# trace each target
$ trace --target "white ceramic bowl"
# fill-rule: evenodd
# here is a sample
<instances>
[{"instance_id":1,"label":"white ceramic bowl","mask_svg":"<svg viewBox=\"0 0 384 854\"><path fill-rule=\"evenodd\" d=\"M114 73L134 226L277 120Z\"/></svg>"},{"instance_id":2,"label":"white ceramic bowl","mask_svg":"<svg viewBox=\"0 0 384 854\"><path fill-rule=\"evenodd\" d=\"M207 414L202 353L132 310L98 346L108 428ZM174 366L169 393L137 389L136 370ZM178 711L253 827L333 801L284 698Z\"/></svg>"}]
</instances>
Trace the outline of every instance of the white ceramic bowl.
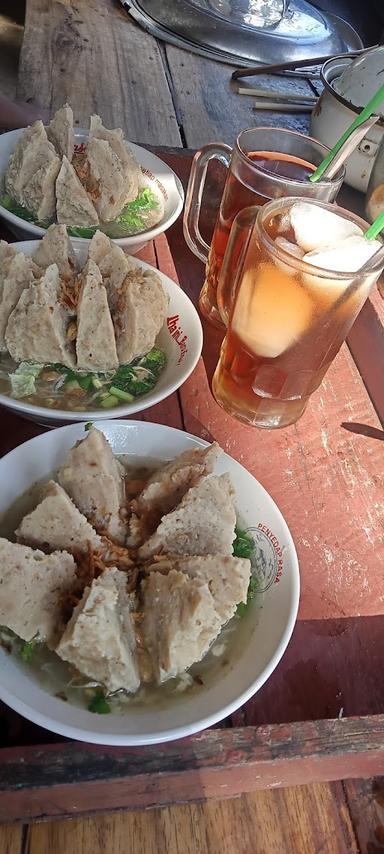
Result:
<instances>
[{"instance_id":1,"label":"white ceramic bowl","mask_svg":"<svg viewBox=\"0 0 384 854\"><path fill-rule=\"evenodd\" d=\"M29 403L22 399L16 399L0 393L0 405L16 412L26 418L47 426L56 426L80 420L105 420L106 417L115 418L132 415L148 408L163 400L179 388L192 372L201 354L203 337L201 323L197 312L189 298L181 288L167 276L143 261L134 259L137 265L149 270L154 270L159 275L163 287L169 298L169 306L166 321L157 338L157 343L167 354L167 364L156 385L152 391L129 404L123 404L109 410L90 410L86 412L73 412L63 409L52 409ZM73 249L81 267L85 264L89 245L71 239ZM27 241L12 244L27 255L33 255L40 241Z\"/></svg>"},{"instance_id":2,"label":"white ceramic bowl","mask_svg":"<svg viewBox=\"0 0 384 854\"><path fill-rule=\"evenodd\" d=\"M164 707L132 706L123 714L97 715L52 696L40 686L32 671L0 648L0 699L26 718L41 726L68 737L94 743L114 745L140 745L163 742L187 736L214 724L234 712L257 692L275 669L287 646L296 620L299 597L299 570L295 548L288 528L278 508L263 487L239 463L224 454L216 466L217 473L229 472L236 491L236 505L243 526L255 528L273 580L277 573L276 580L265 593L262 609L254 600L243 619L246 623L245 640L230 669L223 669L223 674L211 685L205 684L198 693L180 695L175 702ZM0 515L4 512L16 498L38 480L45 477L63 463L67 451L79 439L84 437L84 424L76 424L45 433L21 445L0 460ZM97 425L103 430L115 453L154 457L167 460L192 447L205 447L207 443L186 433L161 425L142 422L106 421Z\"/></svg>"},{"instance_id":3,"label":"white ceramic bowl","mask_svg":"<svg viewBox=\"0 0 384 854\"><path fill-rule=\"evenodd\" d=\"M154 185L162 193L164 201L164 214L162 220L154 227L137 235L116 239L115 242L131 254L137 253L148 242L167 230L177 218L181 212L184 201L184 191L180 180L170 167L155 155L143 148L132 143L128 143L150 184ZM26 240L45 235L44 229L17 216L0 205L0 219L4 220L13 234L21 240ZM4 192L3 185L3 178L7 169L10 155L13 151L18 140L23 132L23 128L0 135L0 180L1 192ZM75 132L75 145L80 145L87 140L88 134L86 130L77 128ZM72 238L79 244L88 244L90 239L80 238Z\"/></svg>"}]
</instances>

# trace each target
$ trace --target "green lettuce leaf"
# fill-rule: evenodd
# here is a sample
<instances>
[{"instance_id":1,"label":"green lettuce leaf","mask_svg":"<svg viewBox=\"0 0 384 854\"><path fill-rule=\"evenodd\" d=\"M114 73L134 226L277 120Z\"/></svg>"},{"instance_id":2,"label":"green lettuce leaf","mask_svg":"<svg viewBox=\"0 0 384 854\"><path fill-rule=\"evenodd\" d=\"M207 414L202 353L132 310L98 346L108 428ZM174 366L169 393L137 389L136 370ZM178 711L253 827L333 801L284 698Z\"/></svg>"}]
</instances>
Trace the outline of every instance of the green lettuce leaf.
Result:
<instances>
[{"instance_id":1,"label":"green lettuce leaf","mask_svg":"<svg viewBox=\"0 0 384 854\"><path fill-rule=\"evenodd\" d=\"M9 374L9 377L11 384L13 398L20 398L34 394L36 390L35 382L40 373L45 365L23 362L21 362L14 373Z\"/></svg>"}]
</instances>

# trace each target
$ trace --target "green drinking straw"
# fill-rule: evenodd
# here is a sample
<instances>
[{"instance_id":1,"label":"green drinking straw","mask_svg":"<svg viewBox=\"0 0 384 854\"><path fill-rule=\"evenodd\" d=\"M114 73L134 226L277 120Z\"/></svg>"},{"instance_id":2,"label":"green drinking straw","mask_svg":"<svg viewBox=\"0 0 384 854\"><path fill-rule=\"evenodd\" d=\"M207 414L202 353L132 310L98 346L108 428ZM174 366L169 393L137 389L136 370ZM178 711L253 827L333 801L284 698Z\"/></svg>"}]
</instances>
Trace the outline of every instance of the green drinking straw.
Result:
<instances>
[{"instance_id":1,"label":"green drinking straw","mask_svg":"<svg viewBox=\"0 0 384 854\"><path fill-rule=\"evenodd\" d=\"M384 228L384 209L375 220L364 234L363 236L368 240L375 239Z\"/></svg>"},{"instance_id":2,"label":"green drinking straw","mask_svg":"<svg viewBox=\"0 0 384 854\"><path fill-rule=\"evenodd\" d=\"M384 100L384 85L382 85L363 109L356 117L347 130L346 130L314 172L310 175L309 180L312 182L317 182L322 176L324 172L335 156L354 130L373 114Z\"/></svg>"}]
</instances>

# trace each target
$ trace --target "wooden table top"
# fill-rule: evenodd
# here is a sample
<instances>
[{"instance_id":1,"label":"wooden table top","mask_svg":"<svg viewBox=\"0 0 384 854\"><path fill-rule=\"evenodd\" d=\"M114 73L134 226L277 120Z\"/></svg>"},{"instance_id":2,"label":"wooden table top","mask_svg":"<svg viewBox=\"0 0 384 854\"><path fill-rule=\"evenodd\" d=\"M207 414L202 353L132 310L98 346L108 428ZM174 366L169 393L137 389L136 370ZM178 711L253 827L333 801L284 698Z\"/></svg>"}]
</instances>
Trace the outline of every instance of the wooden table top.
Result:
<instances>
[{"instance_id":1,"label":"wooden table top","mask_svg":"<svg viewBox=\"0 0 384 854\"><path fill-rule=\"evenodd\" d=\"M220 728L171 746L134 751L74 746L31 726L0 708L2 755L0 791L7 794L2 815L41 815L49 787L55 786L56 809L63 814L85 810L92 790L92 810L126 805L128 795L134 806L153 804L153 781L162 773L155 803L205 796L217 797L224 785L230 795L253 787L340 777L377 771L382 758L384 676L380 643L384 624L384 582L383 421L384 305L376 294L362 311L348 339L298 424L280 431L258 431L234 421L215 404L209 385L221 338L212 327L204 325L204 357L180 391L142 415L143 420L165 423L217 442L261 481L280 507L293 534L299 555L302 588L299 619L286 655L271 678L256 696ZM230 68L160 44L131 22L116 0L27 0L27 20L20 67L19 97L38 99L52 112L68 99L80 124L85 125L91 112L98 111L108 126L123 126L127 137L153 146L187 184L192 153L178 148L182 143L194 146L219 138L230 142L241 128L257 123L248 98L240 99L229 89ZM185 246L180 219L167 233L145 248L141 256L177 280L195 303L203 280L203 266ZM14 415L2 413L0 448L2 454L43 429ZM223 176L214 171L210 174L204 208L203 232L210 237ZM301 117L271 115L272 122L305 129ZM88 781L76 794L77 806L70 786L76 768L75 779ZM23 768L26 791L21 792L17 781ZM39 790L31 804L29 787ZM108 797L101 783L109 778ZM183 781L174 772L184 767ZM347 193L344 204L357 200ZM32 745L51 742L44 750Z\"/></svg>"}]
</instances>

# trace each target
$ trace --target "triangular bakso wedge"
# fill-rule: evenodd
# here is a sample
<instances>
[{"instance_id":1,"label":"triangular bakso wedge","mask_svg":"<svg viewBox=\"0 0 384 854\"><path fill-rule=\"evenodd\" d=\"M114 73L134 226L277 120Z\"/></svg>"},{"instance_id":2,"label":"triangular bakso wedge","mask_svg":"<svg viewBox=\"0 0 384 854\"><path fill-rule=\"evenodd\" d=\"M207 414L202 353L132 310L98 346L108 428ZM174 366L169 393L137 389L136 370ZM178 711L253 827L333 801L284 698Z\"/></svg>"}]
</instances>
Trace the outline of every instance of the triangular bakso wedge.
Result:
<instances>
[{"instance_id":1,"label":"triangular bakso wedge","mask_svg":"<svg viewBox=\"0 0 384 854\"><path fill-rule=\"evenodd\" d=\"M101 271L104 283L107 288L118 289L120 288L128 272L134 270L137 266L131 256L126 253L108 237L102 232L98 230L93 236L90 243L88 253L88 258L96 263Z\"/></svg>"},{"instance_id":2,"label":"triangular bakso wedge","mask_svg":"<svg viewBox=\"0 0 384 854\"><path fill-rule=\"evenodd\" d=\"M75 586L76 578L76 566L72 555L63 551L57 551L49 555L22 545L12 543L5 539L0 539L0 624L10 629L25 641L30 641L35 637L51 645L57 640L64 628L62 620L62 606L63 600Z\"/></svg>"},{"instance_id":3,"label":"triangular bakso wedge","mask_svg":"<svg viewBox=\"0 0 384 854\"><path fill-rule=\"evenodd\" d=\"M58 266L54 263L45 272L43 277L34 284L23 291L17 304L9 318L5 335L6 344L12 358L17 362L28 361L39 363L60 363L69 367L75 367L73 346L66 337L66 326L67 320L65 310L60 307L58 300L60 285Z\"/></svg>"},{"instance_id":4,"label":"triangular bakso wedge","mask_svg":"<svg viewBox=\"0 0 384 854\"><path fill-rule=\"evenodd\" d=\"M87 159L89 167L91 182L98 186L98 194L94 196L94 204L101 222L107 223L115 219L124 207L125 199L125 178L121 162L108 142L102 139L92 138L89 142L87 148Z\"/></svg>"},{"instance_id":5,"label":"triangular bakso wedge","mask_svg":"<svg viewBox=\"0 0 384 854\"><path fill-rule=\"evenodd\" d=\"M39 120L30 127L26 128L16 145L14 152L10 157L9 163L5 178L5 186L8 193L21 204L24 204L22 192L23 187L29 182L35 172L45 165L48 157L56 156L55 150L53 146L48 140L45 128L42 122Z\"/></svg>"},{"instance_id":6,"label":"triangular bakso wedge","mask_svg":"<svg viewBox=\"0 0 384 854\"><path fill-rule=\"evenodd\" d=\"M90 679L98 682L111 692L123 689L128 692L135 692L140 686L136 649L136 642L132 612L134 605L133 597L126 592L127 575L113 567L93 581L91 587L86 589L80 602L74 611L55 652L63 659L70 662L79 671Z\"/></svg>"},{"instance_id":7,"label":"triangular bakso wedge","mask_svg":"<svg viewBox=\"0 0 384 854\"><path fill-rule=\"evenodd\" d=\"M57 264L61 278L71 278L74 274L76 270L76 262L74 253L69 239L67 233L66 225L51 224L38 247L32 256L35 263L43 270L53 263Z\"/></svg>"},{"instance_id":8,"label":"triangular bakso wedge","mask_svg":"<svg viewBox=\"0 0 384 854\"><path fill-rule=\"evenodd\" d=\"M99 265L102 260L111 250L114 245L104 232L97 230L94 234L90 242L88 250L88 259L93 261Z\"/></svg>"},{"instance_id":9,"label":"triangular bakso wedge","mask_svg":"<svg viewBox=\"0 0 384 854\"><path fill-rule=\"evenodd\" d=\"M217 459L222 452L217 442L206 448L194 448L180 454L168 464L156 470L147 482L143 490L133 501L134 513L129 522L130 544L135 546L141 544L156 528L162 516L170 512L177 506L189 488L196 485L202 478L212 472Z\"/></svg>"},{"instance_id":10,"label":"triangular bakso wedge","mask_svg":"<svg viewBox=\"0 0 384 854\"><path fill-rule=\"evenodd\" d=\"M169 553L189 555L203 555L212 554L231 555L236 519L234 505L234 492L228 473L220 476L211 476L200 482L197 486L190 488L176 509L163 517L156 531L139 550L140 558L145 559L159 553Z\"/></svg>"},{"instance_id":11,"label":"triangular bakso wedge","mask_svg":"<svg viewBox=\"0 0 384 854\"><path fill-rule=\"evenodd\" d=\"M70 162L73 156L74 148L73 113L71 107L67 104L56 112L47 128L47 134L48 138L54 146L57 152L62 157L64 154Z\"/></svg>"},{"instance_id":12,"label":"triangular bakso wedge","mask_svg":"<svg viewBox=\"0 0 384 854\"><path fill-rule=\"evenodd\" d=\"M96 549L101 546L101 539L84 516L80 512L60 485L53 481L47 481L42 491L41 499L36 508L24 517L15 532L18 542L47 551L51 551L63 549L70 552L78 551L86 552L89 544Z\"/></svg>"},{"instance_id":13,"label":"triangular bakso wedge","mask_svg":"<svg viewBox=\"0 0 384 854\"><path fill-rule=\"evenodd\" d=\"M114 329L108 304L106 288L103 283L100 271L96 264L90 259L82 272L82 280L77 309L77 335L76 344L77 366L80 370L97 371L106 371L116 369L119 363L117 355Z\"/></svg>"},{"instance_id":14,"label":"triangular bakso wedge","mask_svg":"<svg viewBox=\"0 0 384 854\"><path fill-rule=\"evenodd\" d=\"M118 299L119 294L115 291L119 291L128 273L136 270L137 266L131 257L124 252L122 248L110 241L110 250L103 255L98 263L104 282L111 297L111 302Z\"/></svg>"},{"instance_id":15,"label":"triangular bakso wedge","mask_svg":"<svg viewBox=\"0 0 384 854\"><path fill-rule=\"evenodd\" d=\"M55 189L55 184L60 168L61 162L50 143L47 142L46 147L45 163L37 169L29 180L22 188L21 192L23 205L35 215L37 221L45 222L54 218L56 206Z\"/></svg>"},{"instance_id":16,"label":"triangular bakso wedge","mask_svg":"<svg viewBox=\"0 0 384 854\"><path fill-rule=\"evenodd\" d=\"M139 190L139 184L141 176L141 169L129 147L124 143L123 132L121 129L107 129L102 124L101 118L97 115L92 115L90 122L90 127L89 140L95 138L107 141L118 158L120 162L124 178L124 187L121 202L121 209L126 204L136 198Z\"/></svg>"},{"instance_id":17,"label":"triangular bakso wedge","mask_svg":"<svg viewBox=\"0 0 384 854\"><path fill-rule=\"evenodd\" d=\"M117 292L107 286L107 290L115 331L118 357L120 364L129 363L134 359L147 353L153 346L165 320L168 301L159 277L155 272L135 268L132 272L128 273Z\"/></svg>"},{"instance_id":18,"label":"triangular bakso wedge","mask_svg":"<svg viewBox=\"0 0 384 854\"><path fill-rule=\"evenodd\" d=\"M1 287L1 283L4 279L7 274L9 265L16 252L15 248L10 244L3 240L0 240L0 289Z\"/></svg>"},{"instance_id":19,"label":"triangular bakso wedge","mask_svg":"<svg viewBox=\"0 0 384 854\"><path fill-rule=\"evenodd\" d=\"M7 346L5 339L5 333L10 315L15 308L24 289L28 288L34 281L31 258L26 256L22 252L18 252L13 256L11 256L8 264L6 259L4 266L7 270L5 277L1 283L1 271L0 274L0 351L7 351Z\"/></svg>"},{"instance_id":20,"label":"triangular bakso wedge","mask_svg":"<svg viewBox=\"0 0 384 854\"><path fill-rule=\"evenodd\" d=\"M57 218L58 222L72 226L90 226L97 225L99 221L97 212L81 183L73 167L67 158L64 156L62 162L61 168L56 181L56 198Z\"/></svg>"},{"instance_id":21,"label":"triangular bakso wedge","mask_svg":"<svg viewBox=\"0 0 384 854\"><path fill-rule=\"evenodd\" d=\"M107 440L102 432L92 427L85 438L70 450L63 465L59 471L59 482L70 496L78 508L94 526L96 530L107 533L110 538L120 544L124 544L126 533L126 523L123 516L125 505L125 492L122 468L114 456Z\"/></svg>"},{"instance_id":22,"label":"triangular bakso wedge","mask_svg":"<svg viewBox=\"0 0 384 854\"><path fill-rule=\"evenodd\" d=\"M222 623L215 609L215 604L207 583L198 579L190 579L184 573L171 570L166 576L154 571L142 583L142 601L141 605L144 616L140 626L142 640L149 654L155 680L160 683L182 672L196 662L202 659L219 633Z\"/></svg>"},{"instance_id":23,"label":"triangular bakso wedge","mask_svg":"<svg viewBox=\"0 0 384 854\"><path fill-rule=\"evenodd\" d=\"M204 556L167 556L146 568L148 572L153 571L166 574L173 570L184 573L190 578L195 578L207 583L214 601L214 607L223 625L234 616L238 603L246 603L249 583L251 566L249 560L226 555L206 555Z\"/></svg>"}]
</instances>

